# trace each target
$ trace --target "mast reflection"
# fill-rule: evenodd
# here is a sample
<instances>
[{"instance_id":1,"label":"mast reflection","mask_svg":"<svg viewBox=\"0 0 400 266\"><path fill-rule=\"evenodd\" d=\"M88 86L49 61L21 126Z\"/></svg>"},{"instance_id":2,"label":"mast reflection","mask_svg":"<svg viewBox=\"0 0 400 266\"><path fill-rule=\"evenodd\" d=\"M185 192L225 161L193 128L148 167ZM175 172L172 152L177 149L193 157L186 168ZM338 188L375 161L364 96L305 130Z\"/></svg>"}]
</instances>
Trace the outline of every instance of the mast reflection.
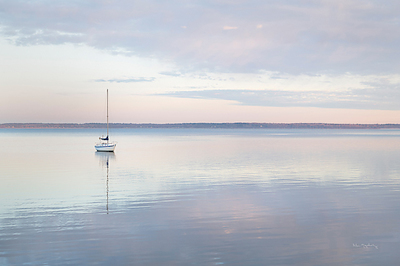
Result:
<instances>
[{"instance_id":1,"label":"mast reflection","mask_svg":"<svg viewBox=\"0 0 400 266\"><path fill-rule=\"evenodd\" d=\"M109 176L110 162L111 160L115 160L115 154L113 153L108 153L96 152L96 157L100 158L99 159L99 163L103 169L103 167L106 167L106 207L107 215L109 212L109 188Z\"/></svg>"}]
</instances>

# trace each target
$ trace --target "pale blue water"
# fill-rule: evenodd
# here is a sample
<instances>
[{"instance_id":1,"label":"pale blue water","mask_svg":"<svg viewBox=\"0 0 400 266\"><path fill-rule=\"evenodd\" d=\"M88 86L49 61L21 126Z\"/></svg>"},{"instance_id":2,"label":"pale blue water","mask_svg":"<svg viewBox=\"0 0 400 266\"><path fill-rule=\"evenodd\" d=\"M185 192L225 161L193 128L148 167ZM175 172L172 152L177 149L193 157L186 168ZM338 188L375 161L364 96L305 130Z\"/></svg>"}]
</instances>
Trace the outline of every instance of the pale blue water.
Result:
<instances>
[{"instance_id":1,"label":"pale blue water","mask_svg":"<svg viewBox=\"0 0 400 266\"><path fill-rule=\"evenodd\" d=\"M1 129L2 150L0 157L0 265L397 265L400 261L400 130L282 130L112 129L112 138L118 142L115 154L96 153L93 146L102 130L81 129L45 130Z\"/></svg>"}]
</instances>

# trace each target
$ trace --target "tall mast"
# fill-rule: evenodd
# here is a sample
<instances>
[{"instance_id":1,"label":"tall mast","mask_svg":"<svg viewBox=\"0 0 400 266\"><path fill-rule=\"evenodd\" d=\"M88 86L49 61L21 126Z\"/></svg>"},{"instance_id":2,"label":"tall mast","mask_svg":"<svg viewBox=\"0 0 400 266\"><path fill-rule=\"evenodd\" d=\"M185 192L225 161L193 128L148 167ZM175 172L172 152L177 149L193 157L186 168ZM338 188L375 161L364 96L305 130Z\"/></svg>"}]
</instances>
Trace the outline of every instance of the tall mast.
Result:
<instances>
[{"instance_id":1,"label":"tall mast","mask_svg":"<svg viewBox=\"0 0 400 266\"><path fill-rule=\"evenodd\" d=\"M109 123L108 108L108 88L107 91L107 143L109 142L108 138L109 140Z\"/></svg>"}]
</instances>

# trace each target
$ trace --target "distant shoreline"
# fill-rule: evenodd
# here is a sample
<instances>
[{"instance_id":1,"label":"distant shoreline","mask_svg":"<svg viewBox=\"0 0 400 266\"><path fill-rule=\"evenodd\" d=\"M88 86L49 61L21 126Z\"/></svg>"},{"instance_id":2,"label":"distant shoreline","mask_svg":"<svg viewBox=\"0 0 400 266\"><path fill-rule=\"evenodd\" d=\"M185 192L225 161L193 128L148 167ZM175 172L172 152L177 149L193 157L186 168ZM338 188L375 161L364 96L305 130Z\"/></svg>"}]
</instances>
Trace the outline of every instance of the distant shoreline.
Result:
<instances>
[{"instance_id":1,"label":"distant shoreline","mask_svg":"<svg viewBox=\"0 0 400 266\"><path fill-rule=\"evenodd\" d=\"M142 123L109 123L110 128L202 128L206 129L208 128L231 129L400 129L400 124L345 124L323 123L168 123L164 124ZM106 128L106 123L4 123L0 124L0 128L5 129L68 129L101 128Z\"/></svg>"}]
</instances>

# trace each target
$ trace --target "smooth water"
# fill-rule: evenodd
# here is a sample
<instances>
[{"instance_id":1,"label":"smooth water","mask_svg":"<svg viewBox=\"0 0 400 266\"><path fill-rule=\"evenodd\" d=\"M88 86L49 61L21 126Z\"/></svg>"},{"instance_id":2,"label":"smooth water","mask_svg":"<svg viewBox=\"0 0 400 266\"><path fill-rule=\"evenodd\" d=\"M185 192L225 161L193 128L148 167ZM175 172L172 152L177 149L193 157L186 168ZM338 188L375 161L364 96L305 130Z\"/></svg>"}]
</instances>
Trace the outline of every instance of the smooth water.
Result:
<instances>
[{"instance_id":1,"label":"smooth water","mask_svg":"<svg viewBox=\"0 0 400 266\"><path fill-rule=\"evenodd\" d=\"M397 265L400 261L400 130L301 130L143 129L112 129L112 138L118 142L115 153L95 153L94 146L97 136L104 132L92 129L1 129L2 150L0 157L0 265L338 265Z\"/></svg>"}]
</instances>

